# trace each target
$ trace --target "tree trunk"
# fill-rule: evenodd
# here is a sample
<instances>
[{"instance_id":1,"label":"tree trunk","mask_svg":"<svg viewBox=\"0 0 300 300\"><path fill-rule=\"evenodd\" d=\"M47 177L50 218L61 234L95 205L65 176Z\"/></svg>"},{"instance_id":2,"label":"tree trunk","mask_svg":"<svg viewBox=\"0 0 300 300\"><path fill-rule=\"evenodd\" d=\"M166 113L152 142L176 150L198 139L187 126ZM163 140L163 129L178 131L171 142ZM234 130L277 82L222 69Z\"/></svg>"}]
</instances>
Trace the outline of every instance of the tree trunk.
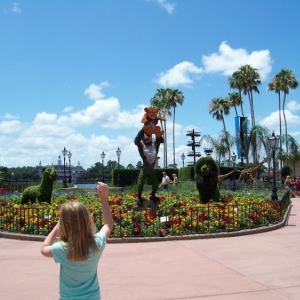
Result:
<instances>
[{"instance_id":1,"label":"tree trunk","mask_svg":"<svg viewBox=\"0 0 300 300\"><path fill-rule=\"evenodd\" d=\"M167 134L166 125L166 121L164 121L165 126L165 130L164 135L165 135L164 142L164 167L166 168L168 163L167 160Z\"/></svg>"},{"instance_id":2,"label":"tree trunk","mask_svg":"<svg viewBox=\"0 0 300 300\"><path fill-rule=\"evenodd\" d=\"M280 90L278 94L279 96L279 120L280 140L279 139L280 147L280 157L282 157L282 138L281 140L282 133L282 129L281 112L281 97ZM280 160L280 167L281 171L283 167L283 163L281 158Z\"/></svg>"},{"instance_id":3,"label":"tree trunk","mask_svg":"<svg viewBox=\"0 0 300 300\"><path fill-rule=\"evenodd\" d=\"M241 101L241 106L240 104L241 108L242 115L244 118L243 104L242 97L242 93L240 89L239 88L239 92Z\"/></svg>"},{"instance_id":4,"label":"tree trunk","mask_svg":"<svg viewBox=\"0 0 300 300\"><path fill-rule=\"evenodd\" d=\"M285 113L285 107L286 95L284 92L284 98L282 108L284 118L285 128L285 135L286 151L286 155L288 155L288 138L287 127L287 123Z\"/></svg>"},{"instance_id":5,"label":"tree trunk","mask_svg":"<svg viewBox=\"0 0 300 300\"><path fill-rule=\"evenodd\" d=\"M174 107L173 122L173 168L175 168L175 107Z\"/></svg>"}]
</instances>

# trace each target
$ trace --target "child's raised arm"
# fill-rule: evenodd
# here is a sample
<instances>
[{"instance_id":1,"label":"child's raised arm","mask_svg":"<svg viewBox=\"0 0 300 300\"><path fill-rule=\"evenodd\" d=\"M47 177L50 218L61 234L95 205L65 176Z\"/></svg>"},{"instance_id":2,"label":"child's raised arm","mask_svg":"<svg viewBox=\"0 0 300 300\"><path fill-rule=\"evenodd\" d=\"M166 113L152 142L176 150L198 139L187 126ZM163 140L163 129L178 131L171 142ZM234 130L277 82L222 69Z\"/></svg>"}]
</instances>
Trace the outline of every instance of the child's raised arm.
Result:
<instances>
[{"instance_id":1,"label":"child's raised arm","mask_svg":"<svg viewBox=\"0 0 300 300\"><path fill-rule=\"evenodd\" d=\"M100 231L102 231L106 234L106 238L108 238L113 228L113 220L110 208L108 202L107 198L108 194L108 186L105 184L101 182L98 182L97 188L99 199L100 199L102 204L103 216L104 224Z\"/></svg>"},{"instance_id":2,"label":"child's raised arm","mask_svg":"<svg viewBox=\"0 0 300 300\"><path fill-rule=\"evenodd\" d=\"M58 228L59 224L57 223L56 225L46 238L43 243L41 249L41 254L46 257L50 257L49 258L53 257L51 250L51 246L56 240L58 232Z\"/></svg>"}]
</instances>

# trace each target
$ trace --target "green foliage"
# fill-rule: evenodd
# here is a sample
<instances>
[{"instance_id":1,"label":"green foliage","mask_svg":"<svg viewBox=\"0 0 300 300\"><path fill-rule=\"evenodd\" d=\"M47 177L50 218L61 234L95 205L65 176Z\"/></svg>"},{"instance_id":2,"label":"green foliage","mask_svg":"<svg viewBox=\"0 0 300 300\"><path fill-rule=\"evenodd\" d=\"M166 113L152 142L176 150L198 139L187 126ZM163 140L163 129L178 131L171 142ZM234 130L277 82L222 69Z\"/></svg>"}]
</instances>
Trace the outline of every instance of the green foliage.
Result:
<instances>
[{"instance_id":1,"label":"green foliage","mask_svg":"<svg viewBox=\"0 0 300 300\"><path fill-rule=\"evenodd\" d=\"M289 166L284 166L281 171L281 175L282 181L283 183L285 179L288 175L292 175L292 168Z\"/></svg>"},{"instance_id":2,"label":"green foliage","mask_svg":"<svg viewBox=\"0 0 300 300\"><path fill-rule=\"evenodd\" d=\"M179 176L178 177L179 181L183 181L194 180L194 169L193 165L191 168L191 166L187 166L187 167L180 168L179 172Z\"/></svg>"},{"instance_id":3,"label":"green foliage","mask_svg":"<svg viewBox=\"0 0 300 300\"><path fill-rule=\"evenodd\" d=\"M220 194L218 188L218 168L216 163L212 157L208 156L199 159L195 165L195 179L197 188L199 192L200 201L205 204L212 200L215 202L220 202Z\"/></svg>"},{"instance_id":4,"label":"green foliage","mask_svg":"<svg viewBox=\"0 0 300 300\"><path fill-rule=\"evenodd\" d=\"M57 174L55 168L43 168L43 177L41 182L40 185L35 186L31 186L25 189L22 195L22 199L21 203L24 204L28 203L30 201L34 204L37 200L40 204L42 202L46 202L51 203L51 199L53 187L53 183L56 179L57 178Z\"/></svg>"},{"instance_id":5,"label":"green foliage","mask_svg":"<svg viewBox=\"0 0 300 300\"><path fill-rule=\"evenodd\" d=\"M142 169L121 169L119 170L120 176L120 186L124 187L137 184L139 175L141 170ZM161 182L162 176L162 171L166 171L166 172L170 179L172 178L172 174L175 173L178 177L178 169L174 168L166 168L162 169L154 169L155 174L158 182ZM118 173L118 169L114 169L112 172L112 177L113 185L117 186ZM147 181L146 184L148 183Z\"/></svg>"},{"instance_id":6,"label":"green foliage","mask_svg":"<svg viewBox=\"0 0 300 300\"><path fill-rule=\"evenodd\" d=\"M0 181L3 181L4 177L4 174L1 170L0 172Z\"/></svg>"},{"instance_id":7,"label":"green foliage","mask_svg":"<svg viewBox=\"0 0 300 300\"><path fill-rule=\"evenodd\" d=\"M23 167L12 168L0 167L0 171L3 172L2 176L4 177L3 180L9 180L24 181L29 180L36 181L40 180L39 174L38 173L38 169L35 167L31 167L27 166L26 168L25 166Z\"/></svg>"}]
</instances>

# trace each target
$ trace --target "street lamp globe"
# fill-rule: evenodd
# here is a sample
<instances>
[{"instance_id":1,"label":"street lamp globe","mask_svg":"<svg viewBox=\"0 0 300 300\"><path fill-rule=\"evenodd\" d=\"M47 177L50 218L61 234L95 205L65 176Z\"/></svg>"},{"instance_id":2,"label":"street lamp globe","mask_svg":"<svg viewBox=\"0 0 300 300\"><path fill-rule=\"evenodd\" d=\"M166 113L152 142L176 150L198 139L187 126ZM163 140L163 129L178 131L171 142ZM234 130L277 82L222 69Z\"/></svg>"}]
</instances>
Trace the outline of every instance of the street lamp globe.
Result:
<instances>
[{"instance_id":1,"label":"street lamp globe","mask_svg":"<svg viewBox=\"0 0 300 300\"><path fill-rule=\"evenodd\" d=\"M116 152L118 159L118 169L117 182L117 186L120 187L120 171L119 166L120 168L120 162L121 150L119 148L119 146Z\"/></svg>"},{"instance_id":2,"label":"street lamp globe","mask_svg":"<svg viewBox=\"0 0 300 300\"><path fill-rule=\"evenodd\" d=\"M116 152L116 153L118 157L119 158L121 154L121 149L120 151L119 146Z\"/></svg>"},{"instance_id":3,"label":"street lamp globe","mask_svg":"<svg viewBox=\"0 0 300 300\"><path fill-rule=\"evenodd\" d=\"M65 163L66 156L68 152L64 146L64 149L62 150L62 154L64 158L64 171L63 186L65 188L67 188L66 172L66 161Z\"/></svg>"},{"instance_id":4,"label":"street lamp globe","mask_svg":"<svg viewBox=\"0 0 300 300\"><path fill-rule=\"evenodd\" d=\"M100 154L102 161L102 182L104 183L105 182L104 173L104 161L106 154L105 155L104 151Z\"/></svg>"},{"instance_id":5,"label":"street lamp globe","mask_svg":"<svg viewBox=\"0 0 300 300\"><path fill-rule=\"evenodd\" d=\"M276 150L278 143L279 139L278 135L276 138L274 131L273 131L271 136L268 138L269 140L270 145L272 150Z\"/></svg>"},{"instance_id":6,"label":"street lamp globe","mask_svg":"<svg viewBox=\"0 0 300 300\"><path fill-rule=\"evenodd\" d=\"M67 155L69 159L69 183L72 183L71 166L71 161L72 153L69 151Z\"/></svg>"},{"instance_id":7,"label":"street lamp globe","mask_svg":"<svg viewBox=\"0 0 300 300\"><path fill-rule=\"evenodd\" d=\"M231 154L232 161L235 167L235 165L237 156L236 155L234 151L232 155Z\"/></svg>"},{"instance_id":8,"label":"street lamp globe","mask_svg":"<svg viewBox=\"0 0 300 300\"><path fill-rule=\"evenodd\" d=\"M181 156L181 157L183 164L183 168L184 166L185 155L184 152Z\"/></svg>"},{"instance_id":9,"label":"street lamp globe","mask_svg":"<svg viewBox=\"0 0 300 300\"><path fill-rule=\"evenodd\" d=\"M274 131L273 131L272 135L268 138L269 140L270 146L272 150L273 168L273 176L272 189L271 200L278 200L277 190L276 183L276 170L275 157L275 153L278 143L279 139L278 135L276 138Z\"/></svg>"},{"instance_id":10,"label":"street lamp globe","mask_svg":"<svg viewBox=\"0 0 300 300\"><path fill-rule=\"evenodd\" d=\"M213 150L210 148L205 148L204 151L208 157L209 156L212 154Z\"/></svg>"}]
</instances>

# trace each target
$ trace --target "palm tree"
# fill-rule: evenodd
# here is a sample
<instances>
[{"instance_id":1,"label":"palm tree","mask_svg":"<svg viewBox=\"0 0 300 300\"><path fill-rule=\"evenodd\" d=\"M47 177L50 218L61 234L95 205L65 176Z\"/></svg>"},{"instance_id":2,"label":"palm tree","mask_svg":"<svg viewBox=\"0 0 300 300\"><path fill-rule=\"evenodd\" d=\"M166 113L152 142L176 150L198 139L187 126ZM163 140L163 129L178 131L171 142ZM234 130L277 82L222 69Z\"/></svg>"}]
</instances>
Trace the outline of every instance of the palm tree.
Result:
<instances>
[{"instance_id":1,"label":"palm tree","mask_svg":"<svg viewBox=\"0 0 300 300\"><path fill-rule=\"evenodd\" d=\"M270 158L271 152L268 138L270 135L269 129L267 127L263 126L256 125L248 132L248 128L247 124L248 122L243 123L244 129L243 131L244 135L243 137L237 137L235 138L235 142L239 145L243 153L246 160L246 166L248 169L249 163L249 157L254 154L252 153L256 150L258 154L262 149Z\"/></svg>"},{"instance_id":2,"label":"palm tree","mask_svg":"<svg viewBox=\"0 0 300 300\"><path fill-rule=\"evenodd\" d=\"M177 89L167 89L166 95L167 107L172 107L173 109L173 165L175 168L175 113L177 105L178 104L182 105L184 100L184 96L183 96L182 92Z\"/></svg>"},{"instance_id":3,"label":"palm tree","mask_svg":"<svg viewBox=\"0 0 300 300\"><path fill-rule=\"evenodd\" d=\"M228 98L224 98L218 97L220 98L213 98L210 103L209 106L209 112L212 116L218 120L223 122L223 130L225 134L227 132L225 122L224 115L229 115L230 111L230 102ZM227 146L229 154L229 162L230 160L231 155L230 150L230 146L228 141Z\"/></svg>"},{"instance_id":4,"label":"palm tree","mask_svg":"<svg viewBox=\"0 0 300 300\"><path fill-rule=\"evenodd\" d=\"M166 94L167 90L165 89L157 89L157 90L154 96L150 100L151 106L160 108L159 109L159 114L165 117L170 115L170 113L167 101L166 100ZM164 155L164 167L167 167L168 163L167 162L167 146L166 121L162 122L161 120L161 127L164 131L164 151L163 149Z\"/></svg>"},{"instance_id":5,"label":"palm tree","mask_svg":"<svg viewBox=\"0 0 300 300\"><path fill-rule=\"evenodd\" d=\"M228 98L223 98L219 97L217 98L213 98L209 104L209 114L211 114L215 119L223 122L223 127L224 131L226 131L226 127L224 117L224 115L229 115L230 111L230 103Z\"/></svg>"},{"instance_id":6,"label":"palm tree","mask_svg":"<svg viewBox=\"0 0 300 300\"><path fill-rule=\"evenodd\" d=\"M271 91L276 91L274 92L278 94L278 102L279 120L279 125L280 137L282 134L282 130L281 111L281 89L282 91L281 83L277 75L276 76L272 78L268 85L268 90ZM281 156L282 148L282 141L280 138L280 154ZM280 160L280 167L282 170L282 160Z\"/></svg>"},{"instance_id":7,"label":"palm tree","mask_svg":"<svg viewBox=\"0 0 300 300\"><path fill-rule=\"evenodd\" d=\"M228 94L229 96L229 103L231 107L234 107L236 115L237 116L238 116L237 107L237 106L241 106L242 105L242 101L241 96L239 93L235 92L232 92Z\"/></svg>"},{"instance_id":8,"label":"palm tree","mask_svg":"<svg viewBox=\"0 0 300 300\"><path fill-rule=\"evenodd\" d=\"M230 88L234 89L238 89L240 98L240 104L242 115L244 118L243 104L242 95L243 85L241 73L240 71L237 71L232 74L232 75L228 80L228 81Z\"/></svg>"},{"instance_id":9,"label":"palm tree","mask_svg":"<svg viewBox=\"0 0 300 300\"><path fill-rule=\"evenodd\" d=\"M260 153L262 149L267 155L270 161L271 155L269 139L268 138L270 135L269 129L266 127L257 125L250 129L249 136L248 142L249 140L249 148L250 152L255 153L253 152ZM257 165L259 163L258 159L257 161Z\"/></svg>"},{"instance_id":10,"label":"palm tree","mask_svg":"<svg viewBox=\"0 0 300 300\"><path fill-rule=\"evenodd\" d=\"M239 72L241 73L242 87L242 88L244 95L248 95L251 116L252 126L253 128L255 125L254 102L253 99L253 91L259 93L259 90L257 86L261 84L260 75L257 70L258 69L254 68L250 65L245 65L239 68Z\"/></svg>"},{"instance_id":11,"label":"palm tree","mask_svg":"<svg viewBox=\"0 0 300 300\"><path fill-rule=\"evenodd\" d=\"M284 118L285 126L286 149L287 154L288 152L288 145L287 138L288 140L287 127L287 123L285 113L285 109L286 95L289 94L290 89L295 89L299 86L299 82L297 81L295 76L291 70L287 70L282 69L274 78L275 84L274 88L270 90L274 90L279 96L279 102L280 100L280 92L283 92L284 98L283 97L282 110Z\"/></svg>"}]
</instances>

